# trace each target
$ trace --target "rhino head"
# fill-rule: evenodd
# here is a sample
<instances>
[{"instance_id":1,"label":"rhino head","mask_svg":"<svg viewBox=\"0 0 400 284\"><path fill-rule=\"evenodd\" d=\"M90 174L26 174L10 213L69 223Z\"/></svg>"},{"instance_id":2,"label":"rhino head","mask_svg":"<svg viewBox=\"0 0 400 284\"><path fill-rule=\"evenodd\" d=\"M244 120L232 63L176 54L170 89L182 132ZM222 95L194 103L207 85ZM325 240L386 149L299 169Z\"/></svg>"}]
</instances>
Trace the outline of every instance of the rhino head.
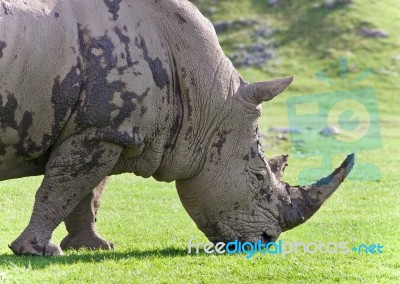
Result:
<instances>
[{"instance_id":1,"label":"rhino head","mask_svg":"<svg viewBox=\"0 0 400 284\"><path fill-rule=\"evenodd\" d=\"M215 141L212 142L202 168L194 177L176 182L179 195L183 205L197 225L212 242L229 242L235 240L253 242L260 241L266 243L276 240L282 232L293 228L309 219L320 207L323 203L340 185L352 169L354 162L354 155L349 155L342 164L330 175L309 186L292 186L281 180L282 173L287 163L288 155L269 159L264 154L259 140L258 121L262 102L269 101L288 87L292 81L292 77L265 82L248 84L238 77L237 86L228 100L230 106L229 111L225 112L223 122L215 129Z\"/></svg>"}]
</instances>

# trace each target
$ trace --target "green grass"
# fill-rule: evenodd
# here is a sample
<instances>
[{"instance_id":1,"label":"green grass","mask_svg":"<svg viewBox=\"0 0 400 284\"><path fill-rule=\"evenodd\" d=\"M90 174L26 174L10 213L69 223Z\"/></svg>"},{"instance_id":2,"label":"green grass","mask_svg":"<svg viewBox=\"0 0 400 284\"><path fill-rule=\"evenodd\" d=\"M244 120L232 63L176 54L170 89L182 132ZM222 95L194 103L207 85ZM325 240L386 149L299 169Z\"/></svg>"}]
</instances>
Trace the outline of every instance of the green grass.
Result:
<instances>
[{"instance_id":1,"label":"green grass","mask_svg":"<svg viewBox=\"0 0 400 284\"><path fill-rule=\"evenodd\" d=\"M289 97L307 94L332 92L338 90L317 80L314 73L322 70L335 82L340 83L339 58L346 58L350 67L346 82L356 79L363 70L370 68L373 74L358 84L356 88L370 87L375 89L378 97L382 147L358 153L356 169L360 163L372 163L380 168L381 181L346 181L339 189L307 223L281 235L280 240L287 242L300 241L306 243L320 241L324 243L347 241L350 245L379 243L385 247L383 255L347 254L292 254L285 257L257 254L248 260L244 255L187 255L187 242L192 236L198 241L206 242L204 235L198 230L181 205L173 184L158 183L151 179L145 180L128 174L112 177L104 194L98 220L99 231L106 238L113 241L116 246L115 252L93 252L89 251L67 252L65 256L54 258L15 257L7 247L22 230L29 220L35 192L41 181L40 177L0 182L0 283L69 283L74 282L117 283L321 283L349 282L354 283L400 283L400 192L398 188L400 159L399 154L399 76L400 62L393 61L393 57L400 53L400 39L397 32L400 15L397 0L371 1L354 0L351 6L330 11L310 9L317 1L283 1L282 10L270 10L263 0L247 1L222 1L213 19L258 18L277 28L274 38L278 46L278 59L261 69L244 69L240 70L247 81L258 81L279 76L296 75L296 81L285 94L264 105L260 130L266 134L270 127L289 125L285 102ZM293 184L297 183L299 174L303 169L321 166L321 159L317 157L291 159L284 179ZM231 52L235 43L250 41L249 30L221 34L220 39L225 51ZM356 31L361 25L384 29L392 35L386 39L363 39ZM267 157L292 152L293 145L286 141L265 150ZM66 233L61 225L52 238L59 243ZM347 153L334 154L333 162L336 167ZM307 145L299 151L312 151L315 145ZM321 142L320 151L326 150L326 145ZM364 176L374 174L365 170Z\"/></svg>"},{"instance_id":2,"label":"green grass","mask_svg":"<svg viewBox=\"0 0 400 284\"><path fill-rule=\"evenodd\" d=\"M103 235L116 243L115 252L67 252L66 256L57 258L15 257L6 247L26 224L36 188L41 178L32 178L2 182L1 217L0 278L6 282L36 283L49 282L68 283L72 282L123 283L188 283L207 283L227 281L237 283L249 283L260 281L318 283L322 280L359 282L363 283L380 282L398 282L400 275L400 264L398 255L399 245L398 232L400 216L398 204L394 203L398 198L394 176L397 171L391 170L381 182L346 183L339 190L310 221L294 230L283 234L280 239L286 242L301 241L307 243L319 240L324 243L347 241L350 245L380 243L385 247L383 255L333 254L295 254L284 257L257 254L248 260L244 255L224 255L220 256L201 254L197 256L187 254L187 242L193 236L198 241L207 241L182 208L173 184L158 183L152 180L145 180L126 174L112 178L104 195L98 226ZM59 242L65 234L65 229L61 227L54 233L54 241ZM294 179L295 171L289 170L287 179ZM303 166L311 166L300 159L296 164Z\"/></svg>"}]
</instances>

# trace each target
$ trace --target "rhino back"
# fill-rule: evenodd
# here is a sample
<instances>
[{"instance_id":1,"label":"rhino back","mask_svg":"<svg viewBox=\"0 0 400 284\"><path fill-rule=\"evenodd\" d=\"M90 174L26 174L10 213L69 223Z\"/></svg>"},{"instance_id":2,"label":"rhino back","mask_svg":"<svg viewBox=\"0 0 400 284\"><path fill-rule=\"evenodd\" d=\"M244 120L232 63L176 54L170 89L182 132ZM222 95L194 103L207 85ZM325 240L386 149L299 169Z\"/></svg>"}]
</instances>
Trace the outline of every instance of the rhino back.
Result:
<instances>
[{"instance_id":1,"label":"rhino back","mask_svg":"<svg viewBox=\"0 0 400 284\"><path fill-rule=\"evenodd\" d=\"M147 139L154 137L160 124L161 116L166 128L172 123L174 117L165 115L173 95L169 88L170 74L168 48L151 24L152 15L146 1L115 1L114 5L107 1L32 1L28 4L18 0L14 2L1 1L0 17L0 178L2 179L43 173L49 149L72 135L91 131L92 138L108 140L126 145L140 150Z\"/></svg>"}]
</instances>

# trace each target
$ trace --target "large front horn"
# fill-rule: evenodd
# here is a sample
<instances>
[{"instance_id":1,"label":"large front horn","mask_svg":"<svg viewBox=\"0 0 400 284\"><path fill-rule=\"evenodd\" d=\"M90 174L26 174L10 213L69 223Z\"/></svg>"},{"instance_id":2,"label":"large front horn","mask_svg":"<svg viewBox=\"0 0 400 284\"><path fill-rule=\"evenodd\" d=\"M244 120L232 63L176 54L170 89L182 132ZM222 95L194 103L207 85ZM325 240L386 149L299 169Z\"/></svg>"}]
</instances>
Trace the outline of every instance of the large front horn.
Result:
<instances>
[{"instance_id":1,"label":"large front horn","mask_svg":"<svg viewBox=\"0 0 400 284\"><path fill-rule=\"evenodd\" d=\"M281 214L281 222L282 232L293 228L303 223L311 217L320 207L326 199L330 197L351 171L353 167L355 159L355 155L351 153L339 167L330 175L309 186L291 186L286 183L282 183L286 188L288 195L288 199L283 202Z\"/></svg>"},{"instance_id":2,"label":"large front horn","mask_svg":"<svg viewBox=\"0 0 400 284\"><path fill-rule=\"evenodd\" d=\"M294 77L288 77L286 78L282 78L269 81L248 84L242 85L239 90L240 94L243 98L245 100L256 105L258 105L265 101L269 101L279 94L283 92L293 81Z\"/></svg>"}]
</instances>

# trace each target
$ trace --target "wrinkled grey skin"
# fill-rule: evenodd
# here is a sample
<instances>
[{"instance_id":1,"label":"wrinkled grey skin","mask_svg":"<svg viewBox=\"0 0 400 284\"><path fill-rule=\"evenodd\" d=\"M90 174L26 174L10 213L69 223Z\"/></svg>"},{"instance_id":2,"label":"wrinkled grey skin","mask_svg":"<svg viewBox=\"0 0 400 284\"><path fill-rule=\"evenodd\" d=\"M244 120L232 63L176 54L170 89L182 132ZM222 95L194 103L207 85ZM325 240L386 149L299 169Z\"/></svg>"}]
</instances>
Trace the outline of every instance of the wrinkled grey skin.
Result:
<instances>
[{"instance_id":1,"label":"wrinkled grey skin","mask_svg":"<svg viewBox=\"0 0 400 284\"><path fill-rule=\"evenodd\" d=\"M100 196L107 176L127 172L168 182L176 180L177 189L184 206L197 225L211 241L230 241L236 239L247 241L261 240L265 242L277 239L280 233L306 221L336 189L351 169L355 158L351 155L331 176L307 187L292 187L280 180L287 161L287 155L267 160L260 146L257 125L261 102L269 100L283 91L291 82L292 77L254 84L245 83L222 52L212 26L190 2L173 0L54 0L10 1L2 0L0 8L0 180L44 174L44 179L36 195L32 216L26 228L10 247L17 255L28 254L48 256L62 254L61 247L51 243L52 232L61 222L65 222L68 234L61 244L62 249L73 248L111 249L113 245L96 234L95 223Z\"/></svg>"}]
</instances>

